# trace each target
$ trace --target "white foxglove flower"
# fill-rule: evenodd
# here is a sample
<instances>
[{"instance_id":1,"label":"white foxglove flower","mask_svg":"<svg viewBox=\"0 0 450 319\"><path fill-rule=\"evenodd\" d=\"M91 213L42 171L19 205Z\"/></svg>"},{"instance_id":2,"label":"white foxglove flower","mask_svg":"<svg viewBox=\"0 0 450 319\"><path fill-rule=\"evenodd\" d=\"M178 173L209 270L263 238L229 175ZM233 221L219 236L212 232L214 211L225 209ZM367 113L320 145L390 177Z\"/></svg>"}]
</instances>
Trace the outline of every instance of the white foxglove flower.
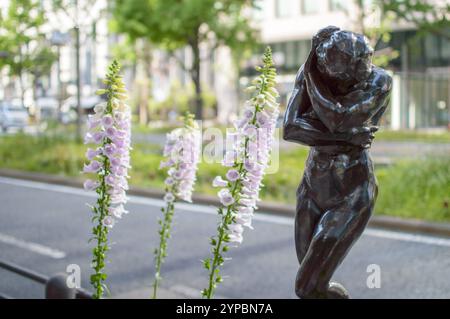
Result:
<instances>
[{"instance_id":1,"label":"white foxglove flower","mask_svg":"<svg viewBox=\"0 0 450 319\"><path fill-rule=\"evenodd\" d=\"M166 205L162 210L164 217L160 221L161 229L159 230L160 242L159 246L155 251L155 277L153 287L153 298L156 298L158 286L161 279L160 272L162 264L167 253L167 241L170 236L171 222L177 200L192 201L192 195L193 189L196 179L196 174L201 152L201 135L199 127L190 114L187 114L184 119L184 127L178 128L167 134L167 139L163 151L164 160L160 164L160 168L167 169L168 176L165 180L165 191L164 200Z\"/></svg>"},{"instance_id":2,"label":"white foxglove flower","mask_svg":"<svg viewBox=\"0 0 450 319\"><path fill-rule=\"evenodd\" d=\"M220 176L216 176L214 180L213 181L212 186L215 187L224 187L228 185L228 182L225 180Z\"/></svg>"},{"instance_id":3,"label":"white foxglove flower","mask_svg":"<svg viewBox=\"0 0 450 319\"><path fill-rule=\"evenodd\" d=\"M95 273L91 277L91 282L95 289L94 298L101 298L105 288L104 281L107 277L103 270L105 263L105 257L108 250L108 230L113 227L117 219L121 218L123 213L127 213L123 206L127 202L126 191L128 187L128 168L130 168L130 149L131 115L130 108L125 104L123 93L125 86L119 74L120 67L115 60L109 67L109 71L104 82L108 88L99 90L98 94L107 94L107 102L101 103L94 107L94 115L88 116L87 131L84 140L86 144L95 144L95 148L88 148L86 152L86 158L90 162L84 165L83 172L89 174L95 174L96 179L87 179L84 183L85 190L95 190L98 195L97 204L93 208L94 217L93 238L97 243L93 250L93 258L92 262Z\"/></svg>"},{"instance_id":4,"label":"white foxglove flower","mask_svg":"<svg viewBox=\"0 0 450 319\"><path fill-rule=\"evenodd\" d=\"M279 115L278 104L275 98L278 94L275 88L275 82L276 72L274 67L270 48L267 48L263 58L264 66L256 68L260 73L259 77L252 81L253 85L246 90L253 93L253 97L247 102L241 117L234 121L235 132L229 134L233 142L232 150L227 150L222 163L224 167L230 167L226 174L226 180L219 176L215 178L212 185L216 187L224 187L217 193L222 206L218 210L221 217L217 237L211 238L212 251L213 257L204 260L204 266L209 272L209 286L201 292L204 297L211 298L217 285L222 279L219 275L219 268L225 260L221 254L227 250L226 243L240 244L243 240L244 227L252 229L252 218L258 198L265 170L269 162L276 124Z\"/></svg>"}]
</instances>

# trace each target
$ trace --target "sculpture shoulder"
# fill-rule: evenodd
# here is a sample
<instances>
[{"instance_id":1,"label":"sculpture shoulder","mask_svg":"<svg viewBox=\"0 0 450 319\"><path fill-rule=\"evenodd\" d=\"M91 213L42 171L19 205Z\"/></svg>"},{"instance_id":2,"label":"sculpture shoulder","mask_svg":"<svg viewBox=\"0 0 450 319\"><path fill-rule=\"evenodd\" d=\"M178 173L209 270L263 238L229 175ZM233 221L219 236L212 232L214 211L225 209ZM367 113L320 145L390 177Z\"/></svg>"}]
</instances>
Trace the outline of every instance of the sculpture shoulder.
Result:
<instances>
[{"instance_id":1,"label":"sculpture shoulder","mask_svg":"<svg viewBox=\"0 0 450 319\"><path fill-rule=\"evenodd\" d=\"M302 64L297 72L295 80L295 85L301 85L303 83L304 79L304 63L303 66Z\"/></svg>"},{"instance_id":2,"label":"sculpture shoulder","mask_svg":"<svg viewBox=\"0 0 450 319\"><path fill-rule=\"evenodd\" d=\"M381 93L387 93L391 91L392 87L392 77L383 69L376 66L373 66L372 72L369 78L369 83L372 88Z\"/></svg>"}]
</instances>

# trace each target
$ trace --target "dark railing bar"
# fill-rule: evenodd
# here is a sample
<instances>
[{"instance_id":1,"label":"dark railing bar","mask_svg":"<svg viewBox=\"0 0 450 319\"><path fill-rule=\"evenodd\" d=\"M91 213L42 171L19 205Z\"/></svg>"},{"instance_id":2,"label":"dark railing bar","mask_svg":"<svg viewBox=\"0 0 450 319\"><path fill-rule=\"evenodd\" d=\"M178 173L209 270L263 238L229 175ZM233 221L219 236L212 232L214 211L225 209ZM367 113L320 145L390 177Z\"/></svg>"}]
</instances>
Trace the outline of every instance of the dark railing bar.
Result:
<instances>
[{"instance_id":1,"label":"dark railing bar","mask_svg":"<svg viewBox=\"0 0 450 319\"><path fill-rule=\"evenodd\" d=\"M48 281L48 277L36 272L22 267L16 264L10 262L6 262L2 260L0 260L0 268L2 268L8 270L17 274L23 276L32 280L39 283L44 284Z\"/></svg>"},{"instance_id":2,"label":"dark railing bar","mask_svg":"<svg viewBox=\"0 0 450 319\"><path fill-rule=\"evenodd\" d=\"M14 263L5 261L0 259L0 267L27 278L39 283L46 285L46 289L50 287L50 282L59 276L50 278L37 272L27 269L18 265ZM82 289L83 288L78 288L75 294L75 298L80 299L92 299L92 294L86 290ZM7 295L0 292L0 299L14 299Z\"/></svg>"}]
</instances>

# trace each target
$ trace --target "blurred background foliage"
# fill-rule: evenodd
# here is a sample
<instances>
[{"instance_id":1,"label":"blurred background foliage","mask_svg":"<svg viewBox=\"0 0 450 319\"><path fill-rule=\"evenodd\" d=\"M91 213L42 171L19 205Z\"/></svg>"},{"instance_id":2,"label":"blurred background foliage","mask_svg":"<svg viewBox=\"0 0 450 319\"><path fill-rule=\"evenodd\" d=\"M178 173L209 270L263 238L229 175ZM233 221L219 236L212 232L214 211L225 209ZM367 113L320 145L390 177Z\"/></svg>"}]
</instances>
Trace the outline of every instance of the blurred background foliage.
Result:
<instances>
[{"instance_id":1,"label":"blurred background foliage","mask_svg":"<svg viewBox=\"0 0 450 319\"><path fill-rule=\"evenodd\" d=\"M0 167L78 177L84 161L85 146L78 141L84 130L83 123L95 103L91 95L100 86L101 66L114 56L120 60L130 93L129 102L133 109L133 164L131 184L142 187L162 187L164 175L158 168L164 134L178 125L177 116L188 110L195 112L197 119L205 119L204 126L214 126L224 132L238 112L246 98L241 92L255 74L254 67L259 61L262 48L272 46L279 77L280 104L284 110L295 75L310 47L311 25L322 27L335 22L330 16L344 16L347 29L366 34L375 50L374 63L388 69L394 77L396 95L383 120L384 129L376 133L376 143L393 145L397 142L428 146L438 150L449 143L450 97L450 5L448 1L424 0L300 0L72 0L8 0L0 2L0 103L18 99L31 118L27 125L11 133L0 133ZM387 165L377 165L376 170L380 185L380 193L375 213L440 221L450 221L449 204L450 185L449 156L440 157L432 152L423 158L397 157ZM292 204L307 154L305 146L280 149L280 170L267 177L261 196L263 200ZM210 186L212 179L223 171L219 164L201 163L196 192L215 195L215 190ZM39 116L39 99L50 100L57 106L50 117ZM272 31L279 34L269 39Z\"/></svg>"}]
</instances>

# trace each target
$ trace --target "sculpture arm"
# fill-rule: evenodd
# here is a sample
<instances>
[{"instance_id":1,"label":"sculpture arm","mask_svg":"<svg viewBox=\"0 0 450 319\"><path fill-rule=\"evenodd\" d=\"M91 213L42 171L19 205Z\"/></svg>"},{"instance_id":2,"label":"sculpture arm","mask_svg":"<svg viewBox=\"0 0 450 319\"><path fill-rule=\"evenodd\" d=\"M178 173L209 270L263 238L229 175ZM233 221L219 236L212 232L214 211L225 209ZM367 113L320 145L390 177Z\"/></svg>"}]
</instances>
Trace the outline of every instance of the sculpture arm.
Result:
<instances>
[{"instance_id":1,"label":"sculpture arm","mask_svg":"<svg viewBox=\"0 0 450 319\"><path fill-rule=\"evenodd\" d=\"M339 132L351 130L352 128L363 125L382 109L387 103L392 84L390 76L381 69L374 67L372 74L366 83L362 83L364 88L353 91L338 100L334 99L326 86L324 86L314 73L309 72L306 80L308 93L315 98L312 104L313 108L326 127L332 132Z\"/></svg>"},{"instance_id":2,"label":"sculpture arm","mask_svg":"<svg viewBox=\"0 0 450 319\"><path fill-rule=\"evenodd\" d=\"M292 122L285 123L283 130L283 140L291 141L310 146L316 146L339 145L348 144L349 134L345 133L337 133L333 134L319 129L315 126L320 122L309 119L308 120L300 118L298 118Z\"/></svg>"},{"instance_id":3,"label":"sculpture arm","mask_svg":"<svg viewBox=\"0 0 450 319\"><path fill-rule=\"evenodd\" d=\"M378 111L371 119L372 126L373 125L378 125L382 116L386 110L389 104L390 99L390 95L388 93L387 96L385 96L382 102L382 106Z\"/></svg>"},{"instance_id":4,"label":"sculpture arm","mask_svg":"<svg viewBox=\"0 0 450 319\"><path fill-rule=\"evenodd\" d=\"M345 144L350 138L349 134L343 133L332 133L318 120L301 116L301 106L307 102L301 99L307 98L305 90L305 85L303 67L299 71L296 78L294 88L286 109L283 127L283 139L311 146Z\"/></svg>"}]
</instances>

